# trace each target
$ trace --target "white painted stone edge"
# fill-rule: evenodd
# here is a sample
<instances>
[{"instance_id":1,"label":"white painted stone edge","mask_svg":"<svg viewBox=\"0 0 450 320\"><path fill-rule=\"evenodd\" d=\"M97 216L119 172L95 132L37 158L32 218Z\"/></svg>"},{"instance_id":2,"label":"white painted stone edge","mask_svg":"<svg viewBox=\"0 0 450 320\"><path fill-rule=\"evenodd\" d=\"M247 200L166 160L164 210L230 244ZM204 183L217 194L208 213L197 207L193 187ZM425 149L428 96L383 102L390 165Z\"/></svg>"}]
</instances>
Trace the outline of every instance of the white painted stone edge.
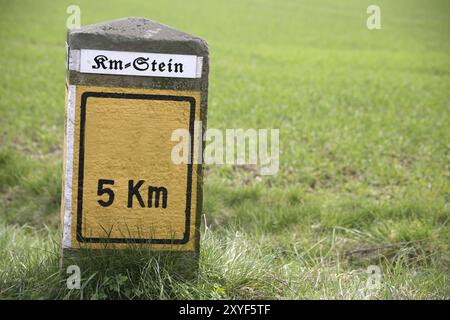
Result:
<instances>
[{"instance_id":1,"label":"white painted stone edge","mask_svg":"<svg viewBox=\"0 0 450 320\"><path fill-rule=\"evenodd\" d=\"M73 168L74 146L74 136L75 116L76 94L76 85L69 85L67 94L66 127L66 155L65 164L64 204L63 239L63 248L71 248L72 228L72 209L73 179Z\"/></svg>"},{"instance_id":2,"label":"white painted stone edge","mask_svg":"<svg viewBox=\"0 0 450 320\"><path fill-rule=\"evenodd\" d=\"M197 57L196 72L196 76L197 78L201 78L202 74L203 61L203 57Z\"/></svg>"},{"instance_id":3,"label":"white painted stone edge","mask_svg":"<svg viewBox=\"0 0 450 320\"><path fill-rule=\"evenodd\" d=\"M69 70L80 72L80 61L81 51L77 49L70 49L70 47L68 51L69 53L69 63L68 61L69 66Z\"/></svg>"}]
</instances>

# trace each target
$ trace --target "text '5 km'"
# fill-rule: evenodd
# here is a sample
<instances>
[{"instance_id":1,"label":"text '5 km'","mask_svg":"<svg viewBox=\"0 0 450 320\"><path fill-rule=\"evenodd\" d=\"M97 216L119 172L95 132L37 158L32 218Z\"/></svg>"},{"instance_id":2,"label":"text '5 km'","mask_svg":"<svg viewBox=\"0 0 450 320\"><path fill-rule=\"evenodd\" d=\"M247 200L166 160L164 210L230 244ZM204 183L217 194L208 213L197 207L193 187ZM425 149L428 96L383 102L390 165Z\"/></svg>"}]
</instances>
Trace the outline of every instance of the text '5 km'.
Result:
<instances>
[{"instance_id":1,"label":"text '5 km'","mask_svg":"<svg viewBox=\"0 0 450 320\"><path fill-rule=\"evenodd\" d=\"M127 208L133 208L133 202L137 201L138 206L152 208L167 208L168 196L168 191L166 187L148 186L146 194L144 188L141 189L146 180L139 180L135 182L134 180L128 180L127 204ZM103 207L109 207L115 202L115 193L111 186L114 186L114 180L106 179L99 179L98 182L97 196L103 197L97 201ZM147 195L147 202L145 202L142 194ZM107 195L107 199L105 201L105 195Z\"/></svg>"}]
</instances>

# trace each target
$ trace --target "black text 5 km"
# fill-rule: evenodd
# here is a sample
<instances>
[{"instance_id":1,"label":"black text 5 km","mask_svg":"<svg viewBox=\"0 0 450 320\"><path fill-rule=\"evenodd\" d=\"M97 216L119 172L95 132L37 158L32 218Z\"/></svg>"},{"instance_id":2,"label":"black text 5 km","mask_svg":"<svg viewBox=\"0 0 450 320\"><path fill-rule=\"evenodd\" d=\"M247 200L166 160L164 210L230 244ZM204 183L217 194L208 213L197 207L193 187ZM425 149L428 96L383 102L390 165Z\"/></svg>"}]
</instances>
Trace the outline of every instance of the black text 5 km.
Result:
<instances>
[{"instance_id":1,"label":"black text 5 km","mask_svg":"<svg viewBox=\"0 0 450 320\"><path fill-rule=\"evenodd\" d=\"M167 208L168 195L168 191L166 187L148 186L147 188L143 187L145 180L128 180L127 205L128 208L138 207L158 208L160 207L164 209ZM97 194L100 198L97 202L103 207L109 207L115 202L115 194L113 189L114 185L114 180L106 179L98 179L98 185Z\"/></svg>"}]
</instances>

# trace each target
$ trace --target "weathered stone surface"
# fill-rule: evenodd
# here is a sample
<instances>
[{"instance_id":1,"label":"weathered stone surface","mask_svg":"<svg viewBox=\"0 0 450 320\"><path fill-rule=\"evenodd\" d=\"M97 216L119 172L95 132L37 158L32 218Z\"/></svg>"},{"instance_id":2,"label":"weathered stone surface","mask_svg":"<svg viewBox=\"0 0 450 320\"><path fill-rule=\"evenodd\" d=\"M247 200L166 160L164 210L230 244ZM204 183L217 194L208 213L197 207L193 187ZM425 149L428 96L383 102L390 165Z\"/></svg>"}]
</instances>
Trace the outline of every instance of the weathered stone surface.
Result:
<instances>
[{"instance_id":1,"label":"weathered stone surface","mask_svg":"<svg viewBox=\"0 0 450 320\"><path fill-rule=\"evenodd\" d=\"M120 86L142 88L185 90L202 90L204 98L207 98L207 88L209 69L209 51L207 43L203 39L150 20L142 18L132 17L92 25L73 30L69 30L67 36L67 43L70 49L92 49L122 51L183 54L197 55L203 57L202 77L197 79L183 79L148 77L131 76L121 77L108 75L84 74L73 71L69 72L68 79L71 84L90 85L95 85L100 82L106 85L115 87Z\"/></svg>"},{"instance_id":2,"label":"weathered stone surface","mask_svg":"<svg viewBox=\"0 0 450 320\"><path fill-rule=\"evenodd\" d=\"M67 31L67 41L69 56L75 51L85 49L170 54L194 55L202 58L201 76L197 78L180 78L147 76L113 75L85 73L69 68L67 75L67 82L70 87L110 87L109 91L119 88L134 90L142 89L173 90L184 92L200 92L200 120L202 121L203 133L206 128L207 103L208 95L209 52L207 43L203 39L147 19L136 17L132 17L81 27L83 28ZM200 227L200 217L202 209L202 173L203 169L201 164L194 166L196 178L196 212L191 213L195 215L197 231ZM196 257L199 251L200 233L195 232L195 249L192 253L184 252L183 257L189 256ZM77 158L77 141L75 137L75 149L71 151ZM76 191L77 185L69 185L70 189ZM75 136L77 133L77 124L75 124ZM70 251L75 252L73 246Z\"/></svg>"}]
</instances>

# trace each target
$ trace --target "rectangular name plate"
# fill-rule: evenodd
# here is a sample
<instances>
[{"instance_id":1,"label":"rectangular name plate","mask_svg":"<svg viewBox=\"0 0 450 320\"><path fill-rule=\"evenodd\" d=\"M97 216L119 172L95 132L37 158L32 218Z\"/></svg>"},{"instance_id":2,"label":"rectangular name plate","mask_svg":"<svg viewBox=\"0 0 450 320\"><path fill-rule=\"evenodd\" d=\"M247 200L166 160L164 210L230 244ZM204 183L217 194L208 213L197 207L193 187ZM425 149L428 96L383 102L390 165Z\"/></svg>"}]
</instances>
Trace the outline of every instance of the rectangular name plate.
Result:
<instances>
[{"instance_id":1,"label":"rectangular name plate","mask_svg":"<svg viewBox=\"0 0 450 320\"><path fill-rule=\"evenodd\" d=\"M127 75L138 76L161 77L184 78L201 78L202 58L194 55L166 54L118 51L82 49L80 50L71 50L69 60L69 69L83 73L107 74L112 75Z\"/></svg>"}]
</instances>

